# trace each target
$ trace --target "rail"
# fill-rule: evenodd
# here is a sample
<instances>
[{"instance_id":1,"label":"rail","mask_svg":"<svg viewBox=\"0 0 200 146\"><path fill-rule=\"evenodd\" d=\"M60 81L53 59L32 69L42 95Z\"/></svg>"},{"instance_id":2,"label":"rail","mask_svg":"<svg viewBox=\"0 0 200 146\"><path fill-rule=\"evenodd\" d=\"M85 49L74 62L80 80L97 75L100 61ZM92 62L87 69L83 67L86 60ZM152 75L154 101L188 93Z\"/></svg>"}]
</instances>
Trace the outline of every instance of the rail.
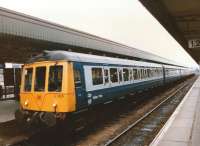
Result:
<instances>
[{"instance_id":1,"label":"rail","mask_svg":"<svg viewBox=\"0 0 200 146\"><path fill-rule=\"evenodd\" d=\"M187 81L184 85L179 88L174 92L169 95L161 102L151 110L136 121L128 126L127 128L123 130L123 131L113 138L107 141L104 145L105 146L109 146L111 145L120 138L124 135L129 131L135 127L137 125L143 121L148 117L155 111L159 108L170 99L176 95L176 94L190 84Z\"/></svg>"}]
</instances>

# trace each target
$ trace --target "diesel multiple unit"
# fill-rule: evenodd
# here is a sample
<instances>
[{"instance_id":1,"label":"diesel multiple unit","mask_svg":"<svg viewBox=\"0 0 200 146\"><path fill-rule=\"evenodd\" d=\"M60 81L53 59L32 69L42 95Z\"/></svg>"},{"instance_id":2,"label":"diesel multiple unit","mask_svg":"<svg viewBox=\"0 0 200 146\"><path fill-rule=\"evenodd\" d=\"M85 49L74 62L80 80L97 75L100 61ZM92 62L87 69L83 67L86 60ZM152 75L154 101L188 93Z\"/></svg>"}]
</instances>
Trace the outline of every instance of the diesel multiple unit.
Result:
<instances>
[{"instance_id":1,"label":"diesel multiple unit","mask_svg":"<svg viewBox=\"0 0 200 146\"><path fill-rule=\"evenodd\" d=\"M20 96L20 110L16 114L16 118L22 117L27 121L38 119L48 125L54 125L57 120L65 119L68 114L80 111L88 108L97 104L112 102L114 99L123 98L127 95L135 92L148 89L159 86L163 86L167 83L175 81L192 73L190 69L184 67L169 65L165 65L161 63L155 63L123 59L108 57L86 54L62 51L45 51L44 53L30 60L30 62L24 65L22 73L22 78Z\"/></svg>"}]
</instances>

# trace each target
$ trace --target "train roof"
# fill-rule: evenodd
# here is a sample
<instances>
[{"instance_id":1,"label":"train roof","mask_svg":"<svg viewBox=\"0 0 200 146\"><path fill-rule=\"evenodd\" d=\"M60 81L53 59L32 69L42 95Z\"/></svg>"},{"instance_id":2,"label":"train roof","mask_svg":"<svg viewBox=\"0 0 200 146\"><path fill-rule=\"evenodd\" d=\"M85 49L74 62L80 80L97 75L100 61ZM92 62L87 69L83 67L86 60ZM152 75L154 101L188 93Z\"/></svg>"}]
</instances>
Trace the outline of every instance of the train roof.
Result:
<instances>
[{"instance_id":1,"label":"train roof","mask_svg":"<svg viewBox=\"0 0 200 146\"><path fill-rule=\"evenodd\" d=\"M145 62L143 61L137 61L125 59L116 58L103 56L100 56L88 54L79 53L64 51L44 51L44 53L39 55L35 57L28 61L31 62L48 61L65 60L76 62L96 63L110 64L117 65L131 65L138 66L155 67L162 67L162 65L161 64Z\"/></svg>"}]
</instances>

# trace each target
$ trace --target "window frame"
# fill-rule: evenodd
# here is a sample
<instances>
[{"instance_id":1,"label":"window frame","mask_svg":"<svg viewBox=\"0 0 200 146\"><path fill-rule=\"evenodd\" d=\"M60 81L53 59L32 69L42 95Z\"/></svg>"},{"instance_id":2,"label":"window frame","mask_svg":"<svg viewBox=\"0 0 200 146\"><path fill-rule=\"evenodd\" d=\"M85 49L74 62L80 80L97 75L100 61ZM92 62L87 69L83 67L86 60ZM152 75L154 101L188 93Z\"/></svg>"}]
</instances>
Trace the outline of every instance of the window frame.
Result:
<instances>
[{"instance_id":1,"label":"window frame","mask_svg":"<svg viewBox=\"0 0 200 146\"><path fill-rule=\"evenodd\" d=\"M124 80L123 75L123 68L121 67L117 67L118 71L118 80L119 84L123 84Z\"/></svg>"},{"instance_id":2,"label":"window frame","mask_svg":"<svg viewBox=\"0 0 200 146\"><path fill-rule=\"evenodd\" d=\"M22 91L25 92L32 92L33 90L34 85L33 82L34 84L33 78L34 80L34 76L35 68L33 67L26 67L28 68L24 68L23 73L23 83L22 81L23 85ZM25 88L26 82L25 84L26 79L25 75L25 71L29 70L27 69L32 69L32 73L31 82L31 87L29 91L26 91Z\"/></svg>"},{"instance_id":3,"label":"window frame","mask_svg":"<svg viewBox=\"0 0 200 146\"><path fill-rule=\"evenodd\" d=\"M103 82L104 86L109 86L111 81L110 80L110 71L108 66L104 66L103 69ZM109 75L105 76L105 70L109 71L108 72L108 74ZM108 79L108 82L106 82L105 77L109 78Z\"/></svg>"},{"instance_id":4,"label":"window frame","mask_svg":"<svg viewBox=\"0 0 200 146\"><path fill-rule=\"evenodd\" d=\"M129 75L130 76L129 72L129 68L125 67L122 68L123 76L123 82L126 83L130 81ZM125 74L124 70L127 70L128 75L127 79L129 79L125 81L125 75L123 74Z\"/></svg>"},{"instance_id":5,"label":"window frame","mask_svg":"<svg viewBox=\"0 0 200 146\"><path fill-rule=\"evenodd\" d=\"M133 72L133 68L131 66L129 69L129 81L132 83L134 81Z\"/></svg>"},{"instance_id":6,"label":"window frame","mask_svg":"<svg viewBox=\"0 0 200 146\"><path fill-rule=\"evenodd\" d=\"M46 82L48 82L48 78L46 78L50 75L48 75L49 71L49 67L47 66L38 66L34 67L34 79L33 83L34 81L33 87L32 87L34 92L46 92L47 91L47 87ZM45 72L44 85L44 90L40 91L39 91L35 89L36 87L36 72L37 68L45 68Z\"/></svg>"},{"instance_id":7,"label":"window frame","mask_svg":"<svg viewBox=\"0 0 200 146\"><path fill-rule=\"evenodd\" d=\"M75 87L79 87L82 86L81 74L81 70L79 69L74 69L73 73L74 73L74 81ZM81 81L76 81L76 77L75 76L76 76L76 72L79 72L80 80Z\"/></svg>"},{"instance_id":8,"label":"window frame","mask_svg":"<svg viewBox=\"0 0 200 146\"><path fill-rule=\"evenodd\" d=\"M47 88L47 92L51 92L50 93L54 92L59 93L63 91L63 87L64 77L64 65L50 65L46 67L46 72L48 73L45 73L49 75L46 75L47 81L47 85L44 86L48 86L45 88ZM61 90L59 91L49 91L49 83L50 75L49 77L50 73L50 68L52 67L56 67L57 66L61 66L62 68L62 77L61 86Z\"/></svg>"},{"instance_id":9,"label":"window frame","mask_svg":"<svg viewBox=\"0 0 200 146\"><path fill-rule=\"evenodd\" d=\"M98 67L91 67L92 79L92 85L95 86L99 86L104 85L104 75L103 71L104 73L103 67L99 66L100 67L96 66ZM102 80L102 83L98 84L94 84L93 75L93 69L101 69L101 74L102 78L101 76Z\"/></svg>"},{"instance_id":10,"label":"window frame","mask_svg":"<svg viewBox=\"0 0 200 146\"><path fill-rule=\"evenodd\" d=\"M138 79L137 68L133 67L132 69L133 75L133 81L137 81ZM133 70L134 70L134 71L133 72Z\"/></svg>"},{"instance_id":11,"label":"window frame","mask_svg":"<svg viewBox=\"0 0 200 146\"><path fill-rule=\"evenodd\" d=\"M118 67L109 67L110 77L111 86L114 86L119 84L119 76ZM111 78L112 80L111 75L111 69L116 69L117 77L117 81L116 82L112 82Z\"/></svg>"}]
</instances>

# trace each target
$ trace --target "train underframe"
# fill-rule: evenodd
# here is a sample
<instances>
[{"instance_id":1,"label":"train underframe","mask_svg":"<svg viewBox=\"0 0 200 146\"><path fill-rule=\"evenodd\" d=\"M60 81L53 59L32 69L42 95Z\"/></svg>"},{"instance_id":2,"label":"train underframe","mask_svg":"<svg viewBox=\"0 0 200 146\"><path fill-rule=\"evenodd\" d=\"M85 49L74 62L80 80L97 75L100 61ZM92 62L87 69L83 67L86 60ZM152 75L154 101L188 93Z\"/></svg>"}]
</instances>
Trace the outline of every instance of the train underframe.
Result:
<instances>
[{"instance_id":1,"label":"train underframe","mask_svg":"<svg viewBox=\"0 0 200 146\"><path fill-rule=\"evenodd\" d=\"M28 126L41 125L49 127L55 126L59 121L64 121L66 118L67 113L60 113L50 112L36 111L32 111L20 109L15 112L15 118L19 124L24 125L24 124Z\"/></svg>"}]
</instances>

